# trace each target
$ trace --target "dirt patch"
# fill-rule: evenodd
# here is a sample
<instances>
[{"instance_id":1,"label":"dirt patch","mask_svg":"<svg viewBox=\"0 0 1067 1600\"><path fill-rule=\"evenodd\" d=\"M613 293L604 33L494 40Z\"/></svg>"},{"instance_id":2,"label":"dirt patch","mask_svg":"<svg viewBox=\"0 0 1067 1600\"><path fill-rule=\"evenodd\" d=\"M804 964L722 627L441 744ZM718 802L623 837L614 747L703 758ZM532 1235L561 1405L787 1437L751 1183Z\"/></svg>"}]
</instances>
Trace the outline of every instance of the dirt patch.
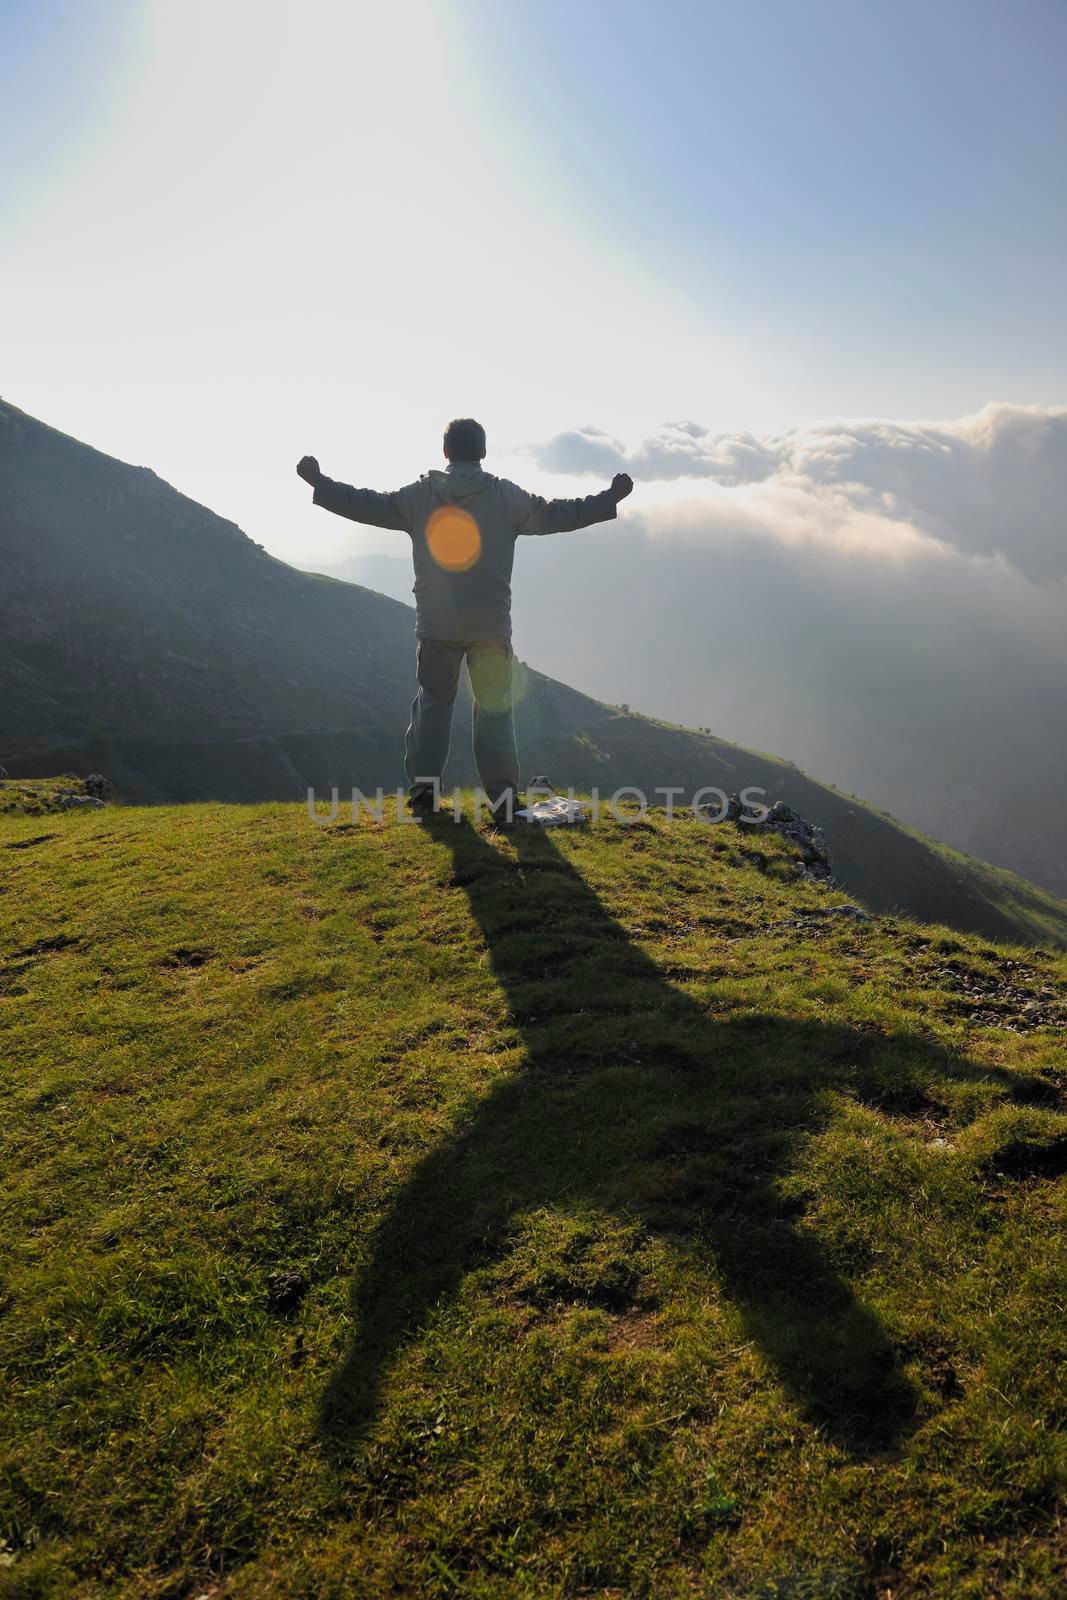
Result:
<instances>
[{"instance_id":1,"label":"dirt patch","mask_svg":"<svg viewBox=\"0 0 1067 1600\"><path fill-rule=\"evenodd\" d=\"M160 967L169 970L198 969L216 957L216 952L199 948L181 946L162 958L158 963Z\"/></svg>"},{"instance_id":2,"label":"dirt patch","mask_svg":"<svg viewBox=\"0 0 1067 1600\"><path fill-rule=\"evenodd\" d=\"M606 1339L607 1348L612 1351L625 1351L647 1348L659 1343L659 1320L655 1312L635 1309L613 1318L607 1332Z\"/></svg>"},{"instance_id":3,"label":"dirt patch","mask_svg":"<svg viewBox=\"0 0 1067 1600\"><path fill-rule=\"evenodd\" d=\"M32 959L39 956L59 952L69 948L78 947L83 943L79 939L59 934L38 941L14 953L13 960Z\"/></svg>"},{"instance_id":4,"label":"dirt patch","mask_svg":"<svg viewBox=\"0 0 1067 1600\"><path fill-rule=\"evenodd\" d=\"M1014 1179L1059 1177L1067 1171L1067 1135L1044 1142L1014 1139L989 1156L983 1164L988 1172L996 1176Z\"/></svg>"}]
</instances>

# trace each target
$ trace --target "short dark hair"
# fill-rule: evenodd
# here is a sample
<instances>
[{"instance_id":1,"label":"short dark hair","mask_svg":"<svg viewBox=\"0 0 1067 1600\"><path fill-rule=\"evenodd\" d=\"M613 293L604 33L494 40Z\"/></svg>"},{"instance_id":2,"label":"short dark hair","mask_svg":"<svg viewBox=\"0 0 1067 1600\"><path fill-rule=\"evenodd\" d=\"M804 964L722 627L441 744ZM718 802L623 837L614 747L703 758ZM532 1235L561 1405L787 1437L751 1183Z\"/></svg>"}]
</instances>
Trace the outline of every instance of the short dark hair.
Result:
<instances>
[{"instance_id":1,"label":"short dark hair","mask_svg":"<svg viewBox=\"0 0 1067 1600\"><path fill-rule=\"evenodd\" d=\"M487 451L485 429L476 421L470 418L458 418L451 421L445 430L443 440L444 452L451 461L476 462L482 459Z\"/></svg>"}]
</instances>

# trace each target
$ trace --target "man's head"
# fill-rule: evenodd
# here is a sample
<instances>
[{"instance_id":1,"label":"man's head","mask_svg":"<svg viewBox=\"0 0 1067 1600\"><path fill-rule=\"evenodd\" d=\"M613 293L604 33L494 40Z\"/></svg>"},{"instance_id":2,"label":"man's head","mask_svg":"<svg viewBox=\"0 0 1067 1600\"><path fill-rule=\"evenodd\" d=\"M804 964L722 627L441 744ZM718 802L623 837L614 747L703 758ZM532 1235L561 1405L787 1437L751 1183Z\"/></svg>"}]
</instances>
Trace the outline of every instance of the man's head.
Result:
<instances>
[{"instance_id":1,"label":"man's head","mask_svg":"<svg viewBox=\"0 0 1067 1600\"><path fill-rule=\"evenodd\" d=\"M480 462L486 454L486 437L484 428L472 418L459 418L451 421L445 430L443 441L444 455L451 462Z\"/></svg>"}]
</instances>

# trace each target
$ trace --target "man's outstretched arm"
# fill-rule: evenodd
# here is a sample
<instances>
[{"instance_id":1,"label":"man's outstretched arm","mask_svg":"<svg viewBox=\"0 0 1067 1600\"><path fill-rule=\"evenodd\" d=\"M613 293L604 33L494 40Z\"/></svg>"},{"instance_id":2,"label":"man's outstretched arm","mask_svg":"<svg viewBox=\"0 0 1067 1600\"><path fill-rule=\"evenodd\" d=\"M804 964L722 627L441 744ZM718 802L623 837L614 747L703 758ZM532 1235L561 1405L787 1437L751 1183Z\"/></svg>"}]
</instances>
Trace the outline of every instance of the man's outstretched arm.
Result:
<instances>
[{"instance_id":1,"label":"man's outstretched arm","mask_svg":"<svg viewBox=\"0 0 1067 1600\"><path fill-rule=\"evenodd\" d=\"M576 530L615 517L618 502L632 492L633 482L628 474L620 473L615 476L610 487L600 493L578 498L547 501L542 497L517 489L518 504L516 520L517 532L521 535L542 535Z\"/></svg>"},{"instance_id":2,"label":"man's outstretched arm","mask_svg":"<svg viewBox=\"0 0 1067 1600\"><path fill-rule=\"evenodd\" d=\"M304 456L295 468L299 476L314 488L313 503L351 520L380 527L411 532L404 490L384 494L368 489L359 489L333 480L321 473L317 459L312 456Z\"/></svg>"}]
</instances>

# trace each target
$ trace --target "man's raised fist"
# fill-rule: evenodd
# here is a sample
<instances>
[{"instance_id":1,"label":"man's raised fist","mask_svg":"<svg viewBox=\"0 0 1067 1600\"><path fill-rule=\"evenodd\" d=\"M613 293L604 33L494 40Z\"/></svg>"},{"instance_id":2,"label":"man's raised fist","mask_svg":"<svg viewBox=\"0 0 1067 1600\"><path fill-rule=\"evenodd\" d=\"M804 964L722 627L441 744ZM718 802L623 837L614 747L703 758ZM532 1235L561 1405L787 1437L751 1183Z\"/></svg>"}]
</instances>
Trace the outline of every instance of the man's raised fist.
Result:
<instances>
[{"instance_id":1,"label":"man's raised fist","mask_svg":"<svg viewBox=\"0 0 1067 1600\"><path fill-rule=\"evenodd\" d=\"M617 503L630 494L633 489L633 481L628 473L619 473L614 476L610 488Z\"/></svg>"},{"instance_id":2,"label":"man's raised fist","mask_svg":"<svg viewBox=\"0 0 1067 1600\"><path fill-rule=\"evenodd\" d=\"M317 459L313 456L305 455L301 459L296 468L297 474L313 487L317 486L322 476Z\"/></svg>"}]
</instances>

